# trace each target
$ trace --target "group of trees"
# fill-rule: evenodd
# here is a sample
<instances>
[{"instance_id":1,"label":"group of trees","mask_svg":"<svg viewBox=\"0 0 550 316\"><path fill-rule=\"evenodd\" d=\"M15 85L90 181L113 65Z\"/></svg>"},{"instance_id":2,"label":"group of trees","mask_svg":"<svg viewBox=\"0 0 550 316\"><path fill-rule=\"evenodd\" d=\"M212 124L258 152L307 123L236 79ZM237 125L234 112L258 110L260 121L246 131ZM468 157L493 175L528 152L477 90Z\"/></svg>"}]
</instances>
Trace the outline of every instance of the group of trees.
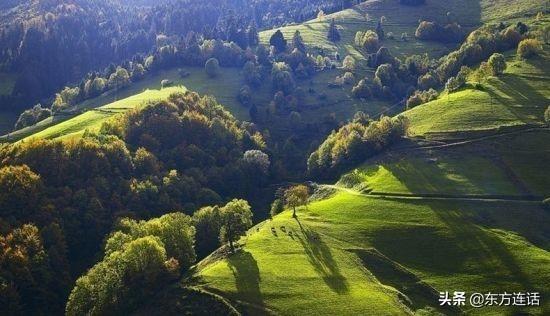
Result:
<instances>
[{"instance_id":1,"label":"group of trees","mask_svg":"<svg viewBox=\"0 0 550 316\"><path fill-rule=\"evenodd\" d=\"M58 272L73 271L78 274L91 262L104 238L118 217L147 218L161 215L170 210L180 210L189 214L203 206L220 204L236 196L250 197L252 202L270 174L270 158L263 152L265 143L253 124L241 124L210 97L201 97L194 93L173 95L168 101L156 102L144 108L116 116L104 125L98 135L87 134L81 139L72 141L36 140L5 146L0 149L0 235L7 236L28 223L34 223L42 240L44 250L38 259L27 258L22 246L7 245L0 253L0 284L0 302L12 302L8 315L18 310L35 313L43 308L42 300L51 300L47 305L59 311L64 303L72 275L59 276ZM169 249L165 260L159 243L152 240L140 240L128 254L127 249L117 248L116 255L96 271L100 275L113 265L126 271L117 264L126 261L126 256L136 256L143 248L160 260L143 264L163 265L171 257L177 258L180 266L189 266L190 260L171 254ZM226 229L223 240L234 240L239 233ZM162 280L167 271L160 269L151 278ZM103 297L110 287L99 291L97 295ZM13 287L13 284L28 284L28 287ZM58 236L50 237L53 228ZM24 271L23 265L27 266L30 274ZM140 270L144 267L127 267ZM66 263L68 267L56 268ZM124 282L140 281L132 279Z\"/></svg>"},{"instance_id":2,"label":"group of trees","mask_svg":"<svg viewBox=\"0 0 550 316\"><path fill-rule=\"evenodd\" d=\"M338 130L333 132L310 156L308 160L308 170L311 175L322 177L330 177L347 168L379 153L406 135L408 130L408 121L404 116L399 116L395 118L386 117L382 117L377 121L370 120L363 112L358 112L355 116L353 121L345 125Z\"/></svg>"},{"instance_id":3,"label":"group of trees","mask_svg":"<svg viewBox=\"0 0 550 316\"><path fill-rule=\"evenodd\" d=\"M67 315L97 314L117 314L133 312L160 288L170 282L178 280L179 276L190 268L197 258L196 249L202 257L216 248L220 244L229 243L230 251L235 252L234 244L252 225L252 211L247 201L235 199L222 206L211 206L200 209L192 217L181 213L172 213L145 221L138 221L127 218L121 220L105 242L103 259L77 280L67 302L66 311Z\"/></svg>"},{"instance_id":4,"label":"group of trees","mask_svg":"<svg viewBox=\"0 0 550 316\"><path fill-rule=\"evenodd\" d=\"M456 43L462 41L465 35L465 33L462 29L460 25L456 22L450 23L444 26L436 22L428 21L422 21L416 30L415 35L418 39L424 40L428 40L444 42L451 42Z\"/></svg>"},{"instance_id":5,"label":"group of trees","mask_svg":"<svg viewBox=\"0 0 550 316\"><path fill-rule=\"evenodd\" d=\"M0 24L0 70L12 72L19 75L11 96L2 97L0 107L16 110L39 101L45 101L56 91L71 82L76 82L90 71L97 71L112 62L116 63L132 59L135 54L153 52L170 43L177 46L191 36L237 43L243 50L251 43L257 43L257 29L273 27L314 17L320 9L331 12L351 5L351 1L321 0L290 0L273 2L268 0L190 2L182 0L156 3L148 7L136 6L134 2L123 3L116 1L94 0L76 0L59 5L54 1L29 2L11 10Z\"/></svg>"}]
</instances>

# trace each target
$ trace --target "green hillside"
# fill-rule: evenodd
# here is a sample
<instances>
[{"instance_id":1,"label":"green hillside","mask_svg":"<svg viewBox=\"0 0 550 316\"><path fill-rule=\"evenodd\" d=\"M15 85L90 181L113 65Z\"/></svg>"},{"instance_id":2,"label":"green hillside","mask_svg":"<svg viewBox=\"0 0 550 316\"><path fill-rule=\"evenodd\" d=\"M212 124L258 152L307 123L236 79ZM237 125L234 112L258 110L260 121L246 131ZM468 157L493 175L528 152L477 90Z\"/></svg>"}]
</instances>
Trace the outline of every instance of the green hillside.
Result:
<instances>
[{"instance_id":1,"label":"green hillside","mask_svg":"<svg viewBox=\"0 0 550 316\"><path fill-rule=\"evenodd\" d=\"M408 111L404 113L411 121L413 127L410 132L414 135L423 135L427 133L436 133L458 131L490 130L498 127L528 125L539 125L543 123L543 114L550 101L550 91L547 86L550 70L549 56L528 61L518 61L513 54L508 61L508 68L504 75L498 78L491 77L478 88L470 87L449 95L442 95L438 99Z\"/></svg>"},{"instance_id":2,"label":"green hillside","mask_svg":"<svg viewBox=\"0 0 550 316\"><path fill-rule=\"evenodd\" d=\"M345 311L345 313L402 314L431 306L437 307L437 291L458 290L483 292L521 290L527 288L545 289L548 279L550 256L548 252L549 241L544 226L550 219L536 204L524 202L487 202L381 199L344 192L339 192L328 199L310 204L307 210L300 209L298 220L292 219L290 212L286 212L250 231L248 236L241 241L244 245L238 253L225 259L213 262L200 269L198 276L204 289L223 295L242 310L252 313L262 311L289 314L325 315ZM540 219L533 223L526 215ZM488 307L483 313L491 311Z\"/></svg>"},{"instance_id":3,"label":"green hillside","mask_svg":"<svg viewBox=\"0 0 550 316\"><path fill-rule=\"evenodd\" d=\"M147 90L143 92L121 100L87 111L75 117L54 125L32 135L26 138L46 139L65 138L80 136L86 131L94 132L98 132L101 127L102 123L111 117L119 113L122 113L130 109L145 105L149 102L166 99L173 93L185 91L184 87L172 87L159 90Z\"/></svg>"}]
</instances>

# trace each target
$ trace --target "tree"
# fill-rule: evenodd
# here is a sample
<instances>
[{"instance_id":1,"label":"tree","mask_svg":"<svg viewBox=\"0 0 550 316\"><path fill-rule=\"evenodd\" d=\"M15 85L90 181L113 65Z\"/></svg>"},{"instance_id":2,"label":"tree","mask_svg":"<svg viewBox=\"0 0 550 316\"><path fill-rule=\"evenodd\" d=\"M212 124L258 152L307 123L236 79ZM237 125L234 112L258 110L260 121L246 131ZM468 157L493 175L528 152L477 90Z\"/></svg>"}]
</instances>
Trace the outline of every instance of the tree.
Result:
<instances>
[{"instance_id":1,"label":"tree","mask_svg":"<svg viewBox=\"0 0 550 316\"><path fill-rule=\"evenodd\" d=\"M248 39L248 43L250 47L257 47L259 44L260 43L259 36L255 23L254 23L250 25L247 32Z\"/></svg>"},{"instance_id":2,"label":"tree","mask_svg":"<svg viewBox=\"0 0 550 316\"><path fill-rule=\"evenodd\" d=\"M211 58L207 60L205 64L205 70L207 74L210 78L213 78L218 76L220 72L220 67L218 59L214 58Z\"/></svg>"},{"instance_id":3,"label":"tree","mask_svg":"<svg viewBox=\"0 0 550 316\"><path fill-rule=\"evenodd\" d=\"M270 212L271 217L272 217L280 213L284 210L284 204L282 200L278 198L274 200L271 205Z\"/></svg>"},{"instance_id":4,"label":"tree","mask_svg":"<svg viewBox=\"0 0 550 316\"><path fill-rule=\"evenodd\" d=\"M278 30L271 36L270 41L270 45L274 47L275 47L277 53L281 53L287 50L287 41L284 37L283 33L279 30Z\"/></svg>"},{"instance_id":5,"label":"tree","mask_svg":"<svg viewBox=\"0 0 550 316\"><path fill-rule=\"evenodd\" d=\"M488 65L491 69L494 76L498 76L504 73L505 70L507 66L505 58L502 54L496 53L492 55L491 56L488 61Z\"/></svg>"},{"instance_id":6,"label":"tree","mask_svg":"<svg viewBox=\"0 0 550 316\"><path fill-rule=\"evenodd\" d=\"M258 68L255 63L251 61L247 61L243 67L243 73L245 80L248 84L252 86L257 87L261 85L261 74L259 70L259 66Z\"/></svg>"},{"instance_id":7,"label":"tree","mask_svg":"<svg viewBox=\"0 0 550 316\"><path fill-rule=\"evenodd\" d=\"M382 24L383 22L382 17L378 23L377 22L376 32L380 41L383 41L385 39L385 35Z\"/></svg>"},{"instance_id":8,"label":"tree","mask_svg":"<svg viewBox=\"0 0 550 316\"><path fill-rule=\"evenodd\" d=\"M244 153L243 158L243 162L248 166L252 168L256 171L258 171L262 174L267 174L269 170L270 162L269 156L263 152L259 150L249 150Z\"/></svg>"},{"instance_id":9,"label":"tree","mask_svg":"<svg viewBox=\"0 0 550 316\"><path fill-rule=\"evenodd\" d=\"M208 206L200 209L193 214L193 221L196 232L196 250L199 258L203 258L217 248L219 244L219 237L222 224L221 212L219 206Z\"/></svg>"},{"instance_id":10,"label":"tree","mask_svg":"<svg viewBox=\"0 0 550 316\"><path fill-rule=\"evenodd\" d=\"M297 217L296 212L296 207L307 205L309 197L309 190L307 186L303 185L298 185L291 187L285 191L284 197L285 199L285 203L287 207L293 207L293 217Z\"/></svg>"},{"instance_id":11,"label":"tree","mask_svg":"<svg viewBox=\"0 0 550 316\"><path fill-rule=\"evenodd\" d=\"M539 40L535 39L523 39L519 44L517 50L517 54L519 58L528 59L541 54L542 50L542 44Z\"/></svg>"},{"instance_id":12,"label":"tree","mask_svg":"<svg viewBox=\"0 0 550 316\"><path fill-rule=\"evenodd\" d=\"M76 284L69 297L66 308L66 315L101 314L126 314L134 310L140 301L153 294L158 287L162 285L163 275L167 274L167 259L166 251L158 238L149 236L137 239L126 244L124 248L107 256L76 281Z\"/></svg>"},{"instance_id":13,"label":"tree","mask_svg":"<svg viewBox=\"0 0 550 316\"><path fill-rule=\"evenodd\" d=\"M130 77L127 70L121 67L117 67L115 72L110 75L108 82L108 86L112 89L119 89L127 86L130 82Z\"/></svg>"},{"instance_id":14,"label":"tree","mask_svg":"<svg viewBox=\"0 0 550 316\"><path fill-rule=\"evenodd\" d=\"M372 53L376 52L379 48L379 40L378 36L375 31L369 30L365 32L357 32L355 39L355 41L356 45L360 46L366 50L367 52Z\"/></svg>"},{"instance_id":15,"label":"tree","mask_svg":"<svg viewBox=\"0 0 550 316\"><path fill-rule=\"evenodd\" d=\"M344 59L342 65L344 69L351 72L355 71L356 66L356 62L354 58L350 55L347 55Z\"/></svg>"},{"instance_id":16,"label":"tree","mask_svg":"<svg viewBox=\"0 0 550 316\"><path fill-rule=\"evenodd\" d=\"M340 32L339 31L336 25L335 20L334 18L333 18L330 23L329 28L327 35L328 39L333 42L336 42L340 40L341 38Z\"/></svg>"},{"instance_id":17,"label":"tree","mask_svg":"<svg viewBox=\"0 0 550 316\"><path fill-rule=\"evenodd\" d=\"M0 217L8 219L12 216L18 219L29 220L32 215L39 210L40 205L39 201L43 190L43 185L40 176L32 171L26 164L21 166L7 166L0 169Z\"/></svg>"},{"instance_id":18,"label":"tree","mask_svg":"<svg viewBox=\"0 0 550 316\"><path fill-rule=\"evenodd\" d=\"M306 52L306 47L305 45L302 37L299 30L296 30L293 36L292 42L294 50L295 49L296 49L301 52L304 53Z\"/></svg>"},{"instance_id":19,"label":"tree","mask_svg":"<svg viewBox=\"0 0 550 316\"><path fill-rule=\"evenodd\" d=\"M372 92L365 79L361 79L352 89L352 95L356 98L362 98L366 99L371 97L372 96Z\"/></svg>"},{"instance_id":20,"label":"tree","mask_svg":"<svg viewBox=\"0 0 550 316\"><path fill-rule=\"evenodd\" d=\"M252 212L250 206L246 200L238 199L234 199L227 203L221 210L222 226L220 232L220 240L222 243L229 242L231 252L235 252L234 244L252 225Z\"/></svg>"}]
</instances>

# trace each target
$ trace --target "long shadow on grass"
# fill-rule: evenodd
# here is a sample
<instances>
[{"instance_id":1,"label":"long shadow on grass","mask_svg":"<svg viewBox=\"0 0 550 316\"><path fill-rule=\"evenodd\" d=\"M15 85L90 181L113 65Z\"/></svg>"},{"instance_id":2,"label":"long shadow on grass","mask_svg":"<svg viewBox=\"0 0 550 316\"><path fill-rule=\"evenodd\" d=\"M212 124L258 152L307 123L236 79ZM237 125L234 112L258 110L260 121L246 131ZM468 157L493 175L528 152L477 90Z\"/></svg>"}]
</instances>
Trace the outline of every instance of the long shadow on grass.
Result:
<instances>
[{"instance_id":1,"label":"long shadow on grass","mask_svg":"<svg viewBox=\"0 0 550 316\"><path fill-rule=\"evenodd\" d=\"M486 230L466 219L462 211L458 211L449 210L449 206L442 203L433 203L431 207L441 220L446 224L447 228L454 236L460 247L470 254L469 257L475 260L480 265L481 265L486 273L498 273L498 277L520 285L527 289L533 289L532 284L515 257L500 238L496 234Z\"/></svg>"},{"instance_id":2,"label":"long shadow on grass","mask_svg":"<svg viewBox=\"0 0 550 316\"><path fill-rule=\"evenodd\" d=\"M260 272L256 261L251 253L243 250L227 258L228 265L234 276L239 297L243 298L248 302L254 305L255 308L260 308L264 307L263 295L260 290Z\"/></svg>"},{"instance_id":3,"label":"long shadow on grass","mask_svg":"<svg viewBox=\"0 0 550 316\"><path fill-rule=\"evenodd\" d=\"M307 255L310 262L318 273L321 274L324 281L332 290L340 294L348 292L348 287L347 282L340 272L336 262L333 257L330 249L322 239L318 233L302 225L298 218L295 218L302 232L302 236L299 234L295 234L301 243Z\"/></svg>"},{"instance_id":4,"label":"long shadow on grass","mask_svg":"<svg viewBox=\"0 0 550 316\"><path fill-rule=\"evenodd\" d=\"M454 275L458 274L477 275L491 281L496 287L506 284L517 284L520 289L533 289L529 276L524 271L514 255L507 246L497 234L474 223L470 217L472 213L467 210L460 209L461 205L450 202L408 202L424 204L430 208L441 224L428 226L415 224L395 226L389 225L384 229L378 231L373 235L372 243L376 249L393 260L409 268L441 275ZM510 291L510 288L499 288L493 290Z\"/></svg>"}]
</instances>

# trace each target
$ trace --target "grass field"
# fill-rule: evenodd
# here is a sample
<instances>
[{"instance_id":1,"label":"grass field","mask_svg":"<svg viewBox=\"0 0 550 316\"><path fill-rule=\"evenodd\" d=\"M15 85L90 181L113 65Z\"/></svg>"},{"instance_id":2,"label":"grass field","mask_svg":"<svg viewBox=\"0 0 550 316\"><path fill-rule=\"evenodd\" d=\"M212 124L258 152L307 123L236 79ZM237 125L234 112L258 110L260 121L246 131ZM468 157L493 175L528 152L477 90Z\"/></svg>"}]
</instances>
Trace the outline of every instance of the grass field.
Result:
<instances>
[{"instance_id":1,"label":"grass field","mask_svg":"<svg viewBox=\"0 0 550 316\"><path fill-rule=\"evenodd\" d=\"M373 198L340 191L331 198L310 204L307 210L300 208L298 220L292 218L290 212L286 212L250 231L248 236L242 240L244 246L238 253L225 259L204 264L198 273L204 288L222 295L252 314L264 309L276 313L314 315L343 314L363 314L390 315L403 314L410 309L417 311L428 306L437 307L437 291L497 292L539 289L544 292L550 279L550 255L548 251L549 242L545 227L550 223L550 217L533 204L518 202L490 202L406 201ZM466 309L469 313L512 312L504 308ZM530 221L531 216L537 216L538 221ZM550 307L547 301L544 308Z\"/></svg>"},{"instance_id":2,"label":"grass field","mask_svg":"<svg viewBox=\"0 0 550 316\"><path fill-rule=\"evenodd\" d=\"M416 107L404 113L411 121L413 135L422 135L428 133L434 133L470 130L482 130L493 129L498 127L530 124L537 125L543 123L543 114L550 102L550 90L546 84L550 79L550 69L549 56L528 61L517 61L513 55L508 58L508 67L504 75L498 78L492 77L482 84L482 89L467 88L458 92L449 94L443 94L436 100Z\"/></svg>"},{"instance_id":3,"label":"grass field","mask_svg":"<svg viewBox=\"0 0 550 316\"><path fill-rule=\"evenodd\" d=\"M11 94L15 84L17 76L13 74L5 73L0 72L0 95L9 95Z\"/></svg>"}]
</instances>

